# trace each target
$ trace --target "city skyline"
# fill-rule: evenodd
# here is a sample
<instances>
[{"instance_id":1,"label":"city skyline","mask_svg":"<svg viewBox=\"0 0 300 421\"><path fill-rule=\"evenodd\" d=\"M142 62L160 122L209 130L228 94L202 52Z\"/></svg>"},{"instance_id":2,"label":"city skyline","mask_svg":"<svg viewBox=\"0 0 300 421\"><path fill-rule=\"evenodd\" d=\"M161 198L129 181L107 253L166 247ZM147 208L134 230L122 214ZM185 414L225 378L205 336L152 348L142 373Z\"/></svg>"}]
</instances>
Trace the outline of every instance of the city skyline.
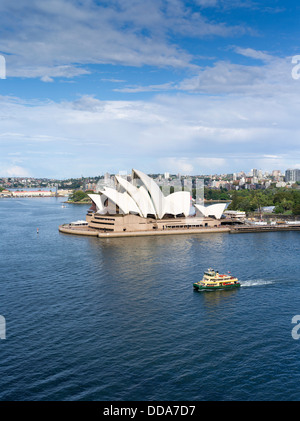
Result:
<instances>
[{"instance_id":1,"label":"city skyline","mask_svg":"<svg viewBox=\"0 0 300 421\"><path fill-rule=\"evenodd\" d=\"M106 1L86 0L81 2L62 0L29 3L21 0L16 5L6 0L0 6L2 18L5 23L0 29L0 54L5 60L6 79L0 79L0 177L43 177L60 179L98 174L99 170L112 173L138 166L146 173L201 174L239 172L241 167L266 171L300 168L299 130L298 117L300 113L298 66L300 56L298 19L300 6L291 1L214 0L122 1Z\"/></svg>"},{"instance_id":2,"label":"city skyline","mask_svg":"<svg viewBox=\"0 0 300 421\"><path fill-rule=\"evenodd\" d=\"M180 179L207 178L211 179L220 178L231 178L235 180L243 178L253 178L261 180L269 178L277 180L283 178L288 179L288 181L300 181L300 168L288 168L283 171L276 169L269 171L265 171L254 168L249 171L245 170L241 170L236 172L220 173L213 172L209 174L185 174L165 172L158 173L152 172L148 173L147 175L154 178L169 180ZM45 180L50 181L58 181L98 179L106 179L108 180L116 176L127 178L132 178L132 171L124 171L114 172L116 173L100 172L96 175L91 175L76 177L68 177L59 179L48 177L29 177L25 176L7 177L0 177L0 187L2 186L1 182L11 180L27 181L34 180L41 181ZM297 180L292 179L297 178Z\"/></svg>"}]
</instances>

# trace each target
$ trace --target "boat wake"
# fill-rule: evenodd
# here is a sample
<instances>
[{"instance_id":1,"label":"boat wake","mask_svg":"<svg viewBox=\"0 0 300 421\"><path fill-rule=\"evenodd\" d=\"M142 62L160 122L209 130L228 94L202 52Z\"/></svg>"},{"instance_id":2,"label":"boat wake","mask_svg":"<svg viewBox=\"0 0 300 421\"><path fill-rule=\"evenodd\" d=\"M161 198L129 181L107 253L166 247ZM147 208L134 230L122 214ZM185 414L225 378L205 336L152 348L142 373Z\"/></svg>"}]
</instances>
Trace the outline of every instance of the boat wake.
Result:
<instances>
[{"instance_id":1,"label":"boat wake","mask_svg":"<svg viewBox=\"0 0 300 421\"><path fill-rule=\"evenodd\" d=\"M258 279L256 280L240 281L241 287L246 287L259 286L272 284L276 281L268 280Z\"/></svg>"}]
</instances>

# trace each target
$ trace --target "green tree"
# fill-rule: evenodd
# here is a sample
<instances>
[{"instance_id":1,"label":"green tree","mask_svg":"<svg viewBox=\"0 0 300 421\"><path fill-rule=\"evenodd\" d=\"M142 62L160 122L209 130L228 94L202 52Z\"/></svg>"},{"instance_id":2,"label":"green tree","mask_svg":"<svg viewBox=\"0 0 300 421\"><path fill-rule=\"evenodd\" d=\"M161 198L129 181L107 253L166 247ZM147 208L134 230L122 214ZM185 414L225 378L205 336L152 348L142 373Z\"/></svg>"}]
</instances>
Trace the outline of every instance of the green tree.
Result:
<instances>
[{"instance_id":1,"label":"green tree","mask_svg":"<svg viewBox=\"0 0 300 421\"><path fill-rule=\"evenodd\" d=\"M84 191L80 190L76 190L69 196L69 200L75 202L79 202L87 198L88 197L86 193Z\"/></svg>"},{"instance_id":2,"label":"green tree","mask_svg":"<svg viewBox=\"0 0 300 421\"><path fill-rule=\"evenodd\" d=\"M279 205L275 206L274 212L277 214L282 214L284 213L284 209L282 205L278 204Z\"/></svg>"},{"instance_id":3,"label":"green tree","mask_svg":"<svg viewBox=\"0 0 300 421\"><path fill-rule=\"evenodd\" d=\"M295 215L300 215L300 204L295 204L292 209L292 213Z\"/></svg>"},{"instance_id":4,"label":"green tree","mask_svg":"<svg viewBox=\"0 0 300 421\"><path fill-rule=\"evenodd\" d=\"M232 198L232 200L229 206L228 205L228 209L233 210L237 210L239 209L239 205L241 201L240 202L239 196L237 191L234 191L231 198Z\"/></svg>"}]
</instances>

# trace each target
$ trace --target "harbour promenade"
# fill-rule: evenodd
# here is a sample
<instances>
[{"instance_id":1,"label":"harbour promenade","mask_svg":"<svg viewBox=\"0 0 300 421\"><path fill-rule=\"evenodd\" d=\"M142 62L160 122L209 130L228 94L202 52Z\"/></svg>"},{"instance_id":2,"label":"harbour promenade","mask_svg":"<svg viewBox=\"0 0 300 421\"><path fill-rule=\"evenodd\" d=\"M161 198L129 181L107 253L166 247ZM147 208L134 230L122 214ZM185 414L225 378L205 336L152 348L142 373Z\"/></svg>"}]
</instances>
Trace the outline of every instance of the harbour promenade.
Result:
<instances>
[{"instance_id":1,"label":"harbour promenade","mask_svg":"<svg viewBox=\"0 0 300 421\"><path fill-rule=\"evenodd\" d=\"M299 231L300 229L300 222L299 224L295 224L291 225L292 224L272 225L261 225L263 226L255 225L245 225L232 227L232 228L229 233L234 233L263 232L284 231Z\"/></svg>"}]
</instances>

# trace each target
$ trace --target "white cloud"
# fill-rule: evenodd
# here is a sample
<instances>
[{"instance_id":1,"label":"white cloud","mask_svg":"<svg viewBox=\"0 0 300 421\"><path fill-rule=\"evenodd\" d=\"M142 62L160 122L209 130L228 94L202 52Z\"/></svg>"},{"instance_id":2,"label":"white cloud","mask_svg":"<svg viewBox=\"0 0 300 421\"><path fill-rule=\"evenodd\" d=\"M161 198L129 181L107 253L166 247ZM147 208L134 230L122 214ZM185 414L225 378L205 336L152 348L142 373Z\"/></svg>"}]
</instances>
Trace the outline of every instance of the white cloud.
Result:
<instances>
[{"instance_id":1,"label":"white cloud","mask_svg":"<svg viewBox=\"0 0 300 421\"><path fill-rule=\"evenodd\" d=\"M161 172L167 171L173 173L179 173L183 175L188 175L195 174L199 175L215 173L221 173L225 167L227 169L227 164L226 159L217 157L202 157L192 156L188 158L186 157L168 157L159 160L159 168Z\"/></svg>"},{"instance_id":2,"label":"white cloud","mask_svg":"<svg viewBox=\"0 0 300 421\"><path fill-rule=\"evenodd\" d=\"M159 159L159 163L161 172L168 171L169 171L173 173L181 173L179 174L185 175L192 174L194 171L194 167L192 162L187 158L185 158L167 157L163 159Z\"/></svg>"},{"instance_id":3,"label":"white cloud","mask_svg":"<svg viewBox=\"0 0 300 421\"><path fill-rule=\"evenodd\" d=\"M229 95L258 96L258 97L292 94L299 89L300 84L296 85L295 80L291 75L293 64L291 64L291 57L287 57L279 58L258 50L247 48L240 48L234 47L234 50L237 54L263 62L258 64L238 64L228 61L221 60L217 61L212 65L208 65L200 69L198 68L193 76L184 79L180 82L175 83L170 81L162 84L138 85L125 85L124 87L113 89L117 92L128 93L182 91L192 93L214 95Z\"/></svg>"},{"instance_id":4,"label":"white cloud","mask_svg":"<svg viewBox=\"0 0 300 421\"><path fill-rule=\"evenodd\" d=\"M41 80L44 82L52 82L55 80L47 75L46 75L42 77L41 76Z\"/></svg>"},{"instance_id":5,"label":"white cloud","mask_svg":"<svg viewBox=\"0 0 300 421\"><path fill-rule=\"evenodd\" d=\"M260 51L252 49L253 48L246 48L236 47L235 50L238 54L255 59L261 60L267 62L275 60L273 59L275 58L271 55L265 52Z\"/></svg>"},{"instance_id":6,"label":"white cloud","mask_svg":"<svg viewBox=\"0 0 300 421\"><path fill-rule=\"evenodd\" d=\"M17 98L1 97L0 117L1 121L0 138L2 169L19 166L35 176L69 177L84 174L92 175L107 171L114 172L127 166L128 170L137 166L146 171L162 171L164 165L169 166L165 171L186 173L190 171L210 173L255 168L270 169L274 166L284 169L296 165L300 158L299 147L300 129L298 124L300 111L299 96L296 87L298 81L292 81L296 84L293 93L290 86L288 91L265 88L269 95L251 95L251 86L246 94L220 95L159 95L148 101L102 101L92 96L85 95L75 101L66 102L40 101L25 102ZM16 151L21 154L23 161L17 163L11 153Z\"/></svg>"},{"instance_id":7,"label":"white cloud","mask_svg":"<svg viewBox=\"0 0 300 421\"><path fill-rule=\"evenodd\" d=\"M7 58L7 77L39 77L46 81L54 77L74 77L88 72L84 65L93 64L117 64L134 66L151 65L162 67L167 66L183 68L195 68L193 56L173 42L173 36L183 35L196 37L213 36L232 36L245 33L245 27L210 21L194 10L181 0L150 0L141 2L135 0L104 2L100 3L92 1L72 2L65 0L43 1L32 0L29 5L27 0L20 0L16 3L7 1L0 2L1 19L7 23L0 28L0 49Z\"/></svg>"},{"instance_id":8,"label":"white cloud","mask_svg":"<svg viewBox=\"0 0 300 421\"><path fill-rule=\"evenodd\" d=\"M255 0L194 0L198 5L204 8L218 8L221 10L225 10L237 8L251 9L257 11L259 10L264 12L271 13L279 13L285 10L285 8L276 6L277 5L267 6L266 7L265 2L259 2Z\"/></svg>"},{"instance_id":9,"label":"white cloud","mask_svg":"<svg viewBox=\"0 0 300 421\"><path fill-rule=\"evenodd\" d=\"M163 170L163 165L168 165L167 172L219 172L254 168L271 169L275 167L283 169L296 165L300 158L299 147L300 129L298 124L300 111L299 95L300 83L291 77L291 58L276 58L259 51L244 49L236 52L263 61L263 66L238 65L227 62L216 62L213 67L203 68L195 78L186 79L177 84L149 85L151 91L166 89L165 95L158 95L149 100L103 101L91 95L84 95L73 101L26 101L13 97L0 97L0 134L1 158L7 160L0 168L27 168L28 173L38 176L46 174L59 177L85 173L94 174L107 171L115 172L127 165L129 170L139 164L144 171ZM15 151L21 152L25 162L16 162L10 154ZM126 86L132 92L148 87ZM194 95L182 93L190 90Z\"/></svg>"},{"instance_id":10,"label":"white cloud","mask_svg":"<svg viewBox=\"0 0 300 421\"><path fill-rule=\"evenodd\" d=\"M2 170L4 175L10 177L30 177L30 173L27 169L20 166L16 166L16 165L4 169Z\"/></svg>"},{"instance_id":11,"label":"white cloud","mask_svg":"<svg viewBox=\"0 0 300 421\"><path fill-rule=\"evenodd\" d=\"M55 78L77 79L71 94L86 92L84 86L91 92L92 82L99 91L105 82L124 83L112 93L135 94L150 92L157 94L146 100L100 100L94 95L80 95L74 101L25 100L15 97L0 97L0 122L1 170L6 169L6 174L27 172L38 176L46 174L57 177L109 171L114 172L127 165L128 169L141 165L142 170L151 172L167 164L170 172L212 171L277 166L294 166L299 160L299 146L300 82L291 77L291 57L276 57L266 51L248 47L244 37L243 47L235 45L233 37L247 33L253 34L249 28L233 24L235 15L229 16L230 8L241 7L268 11L263 5L251 0L198 0L194 2L179 0L105 0L98 2L93 0L11 1L5 0L0 3L0 14L5 25L0 26L0 52L6 56L7 77L38 78L46 83L55 82ZM89 77L95 64L108 64L139 67L128 73L122 68L104 76L96 66L99 79ZM195 50L205 36L210 40L223 37L221 54L217 42L210 43L214 48L205 55L222 57L199 67L208 48L201 42L197 56ZM214 20L204 17L213 15L208 7L219 8ZM41 91L49 92L58 85L43 85ZM145 65L153 66L152 73L145 74ZM170 66L173 71L174 80L170 80ZM33 89L30 94L43 95ZM55 95L64 96L68 89ZM225 41L230 35L230 47ZM16 151L22 160L16 161ZM164 66L168 71L158 72Z\"/></svg>"},{"instance_id":12,"label":"white cloud","mask_svg":"<svg viewBox=\"0 0 300 421\"><path fill-rule=\"evenodd\" d=\"M169 83L154 85L143 86L139 85L128 85L122 88L117 88L113 90L117 92L130 93L151 92L156 92L169 91L175 89L177 89L175 84L171 82L167 82Z\"/></svg>"},{"instance_id":13,"label":"white cloud","mask_svg":"<svg viewBox=\"0 0 300 421\"><path fill-rule=\"evenodd\" d=\"M218 5L219 1L220 0L196 0L196 3L201 6L204 7L214 7Z\"/></svg>"},{"instance_id":14,"label":"white cloud","mask_svg":"<svg viewBox=\"0 0 300 421\"><path fill-rule=\"evenodd\" d=\"M251 50L251 57L266 61L263 65L247 65L235 64L228 61L218 61L212 66L208 66L198 72L196 76L184 80L178 85L178 89L193 92L215 94L227 94L231 95L238 94L246 96L250 95L267 96L283 93L286 94L289 90L292 94L297 87L291 76L291 62L290 57L280 58L276 58L257 51Z\"/></svg>"}]
</instances>

